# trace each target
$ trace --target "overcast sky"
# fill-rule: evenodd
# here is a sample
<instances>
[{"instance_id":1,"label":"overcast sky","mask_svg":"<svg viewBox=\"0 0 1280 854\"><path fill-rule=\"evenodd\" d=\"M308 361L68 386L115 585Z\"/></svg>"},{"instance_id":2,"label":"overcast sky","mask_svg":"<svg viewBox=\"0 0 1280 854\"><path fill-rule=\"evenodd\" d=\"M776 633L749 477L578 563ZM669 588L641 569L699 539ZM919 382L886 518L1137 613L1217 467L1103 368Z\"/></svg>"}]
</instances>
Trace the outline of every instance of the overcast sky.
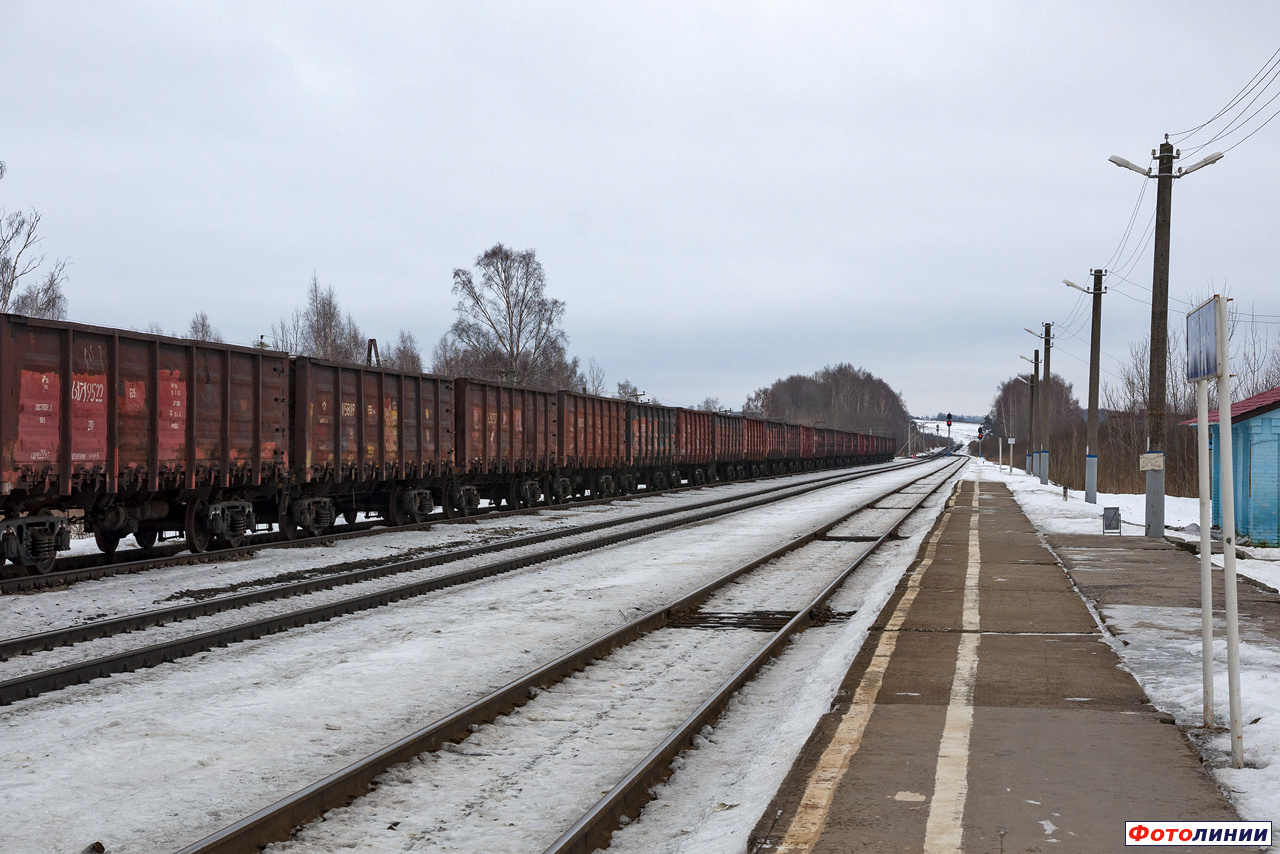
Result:
<instances>
[{"instance_id":1,"label":"overcast sky","mask_svg":"<svg viewBox=\"0 0 1280 854\"><path fill-rule=\"evenodd\" d=\"M109 326L183 328L202 309L231 341L251 343L300 303L314 271L367 333L386 341L407 327L427 354L452 320L451 273L496 242L538 251L553 295L566 301L570 351L666 402L690 405L711 394L732 405L775 378L848 361L887 379L915 413L986 413L999 382L1018 371L1036 344L1022 327L1069 319L1080 295L1059 283L1065 277L1086 285L1091 266L1127 270L1104 300L1104 372L1148 330L1151 248L1137 240L1155 208L1151 181L1128 250L1111 262L1146 179L1106 162L1115 153L1144 165L1163 135L1198 126L1228 102L1280 47L1280 3L1068 2L714 3L68 3L0 1L2 207L40 209L47 255L70 258L70 319ZM1173 189L1171 316L1185 309L1177 300L1225 284L1241 302L1280 316L1276 121ZM1062 336L1052 365L1087 396L1088 321ZM1239 133L1191 158L1238 141Z\"/></svg>"}]
</instances>

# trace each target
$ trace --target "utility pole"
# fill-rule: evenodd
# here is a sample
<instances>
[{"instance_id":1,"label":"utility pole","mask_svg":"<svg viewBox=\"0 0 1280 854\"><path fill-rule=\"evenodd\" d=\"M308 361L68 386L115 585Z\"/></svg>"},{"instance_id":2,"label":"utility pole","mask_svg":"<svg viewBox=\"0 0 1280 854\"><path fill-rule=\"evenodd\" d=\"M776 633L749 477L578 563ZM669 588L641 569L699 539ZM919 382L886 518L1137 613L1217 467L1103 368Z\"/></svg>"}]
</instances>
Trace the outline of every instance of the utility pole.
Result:
<instances>
[{"instance_id":1,"label":"utility pole","mask_svg":"<svg viewBox=\"0 0 1280 854\"><path fill-rule=\"evenodd\" d=\"M1050 372L1050 352L1052 344L1051 323L1047 322L1043 324L1044 330L1044 355L1043 384L1040 390L1041 427L1040 440L1042 450L1039 476L1041 484L1047 484L1049 480L1049 462L1050 456L1048 439L1050 434L1050 406L1052 398L1052 376Z\"/></svg>"},{"instance_id":2,"label":"utility pole","mask_svg":"<svg viewBox=\"0 0 1280 854\"><path fill-rule=\"evenodd\" d=\"M1168 134L1158 150L1152 150L1152 158L1159 161L1155 175L1114 154L1109 160L1116 165L1157 180L1156 220L1153 267L1149 381L1147 406L1148 414L1148 449L1139 467L1146 472L1146 536L1162 538L1164 530L1165 480L1164 458L1165 447L1168 287L1170 252L1171 191L1173 179L1184 177L1223 158L1223 152L1216 152L1185 168L1180 167L1175 175L1172 164L1181 156L1168 141Z\"/></svg>"},{"instance_id":3,"label":"utility pole","mask_svg":"<svg viewBox=\"0 0 1280 854\"><path fill-rule=\"evenodd\" d=\"M1099 269L1091 270L1093 277L1092 300L1092 320L1087 428L1086 467L1086 502L1097 504L1097 476L1098 462L1097 455L1099 446L1098 429L1101 315L1103 287L1101 282L1107 271Z\"/></svg>"},{"instance_id":4,"label":"utility pole","mask_svg":"<svg viewBox=\"0 0 1280 854\"><path fill-rule=\"evenodd\" d=\"M1033 450L1036 446L1038 435L1036 420L1038 397L1039 356L1040 352L1037 348L1034 352L1033 369L1031 379L1029 421L1029 438L1027 456L1027 473L1031 475L1035 474L1035 465L1036 455Z\"/></svg>"},{"instance_id":5,"label":"utility pole","mask_svg":"<svg viewBox=\"0 0 1280 854\"><path fill-rule=\"evenodd\" d=\"M1167 389L1167 328L1170 251L1171 193L1174 179L1173 164L1177 155L1167 139L1160 145L1158 157L1156 216L1152 289L1148 413L1148 453L1160 455L1146 473L1145 535L1163 539L1165 510L1165 477L1164 462Z\"/></svg>"}]
</instances>

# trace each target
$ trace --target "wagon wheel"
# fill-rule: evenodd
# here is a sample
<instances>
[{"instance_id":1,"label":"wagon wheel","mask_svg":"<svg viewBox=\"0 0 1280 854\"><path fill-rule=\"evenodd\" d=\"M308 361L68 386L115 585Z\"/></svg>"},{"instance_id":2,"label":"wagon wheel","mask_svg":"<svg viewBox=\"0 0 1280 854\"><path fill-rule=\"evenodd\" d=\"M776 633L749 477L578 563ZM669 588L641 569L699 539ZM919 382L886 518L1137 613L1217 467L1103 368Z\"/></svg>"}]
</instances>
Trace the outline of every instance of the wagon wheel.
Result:
<instances>
[{"instance_id":1,"label":"wagon wheel","mask_svg":"<svg viewBox=\"0 0 1280 854\"><path fill-rule=\"evenodd\" d=\"M154 547L158 537L157 532L153 530L141 530L134 533L133 537L137 545L143 549L148 550Z\"/></svg>"},{"instance_id":2,"label":"wagon wheel","mask_svg":"<svg viewBox=\"0 0 1280 854\"><path fill-rule=\"evenodd\" d=\"M121 540L122 536L119 532L111 531L96 530L94 534L95 541L100 551L109 557L114 554Z\"/></svg>"},{"instance_id":3,"label":"wagon wheel","mask_svg":"<svg viewBox=\"0 0 1280 854\"><path fill-rule=\"evenodd\" d=\"M403 506L403 491L398 487L393 487L390 492L388 503L388 511L386 517L388 524L394 527L404 525L405 523L405 516Z\"/></svg>"},{"instance_id":4,"label":"wagon wheel","mask_svg":"<svg viewBox=\"0 0 1280 854\"><path fill-rule=\"evenodd\" d=\"M467 515L467 508L461 490L456 483L450 483L445 487L441 497L441 504L444 515L448 519L464 517Z\"/></svg>"},{"instance_id":5,"label":"wagon wheel","mask_svg":"<svg viewBox=\"0 0 1280 854\"><path fill-rule=\"evenodd\" d=\"M523 508L530 508L542 503L543 493L541 485L538 480L531 479L521 480L519 494L520 506Z\"/></svg>"},{"instance_id":6,"label":"wagon wheel","mask_svg":"<svg viewBox=\"0 0 1280 854\"><path fill-rule=\"evenodd\" d=\"M189 551L193 553L202 553L208 549L211 538L209 532L200 529L200 518L207 503L202 499L193 499L187 503L185 518L185 535Z\"/></svg>"},{"instance_id":7,"label":"wagon wheel","mask_svg":"<svg viewBox=\"0 0 1280 854\"><path fill-rule=\"evenodd\" d=\"M244 544L247 538L247 532L239 535L225 538L221 537L214 538L213 541L215 548L238 548Z\"/></svg>"},{"instance_id":8,"label":"wagon wheel","mask_svg":"<svg viewBox=\"0 0 1280 854\"><path fill-rule=\"evenodd\" d=\"M447 519L452 519L459 515L453 503L453 495L454 489L446 485L441 491L440 503L443 516Z\"/></svg>"},{"instance_id":9,"label":"wagon wheel","mask_svg":"<svg viewBox=\"0 0 1280 854\"><path fill-rule=\"evenodd\" d=\"M292 516L291 500L288 493L282 493L278 499L277 528L285 540L295 540L298 536L298 527Z\"/></svg>"}]
</instances>

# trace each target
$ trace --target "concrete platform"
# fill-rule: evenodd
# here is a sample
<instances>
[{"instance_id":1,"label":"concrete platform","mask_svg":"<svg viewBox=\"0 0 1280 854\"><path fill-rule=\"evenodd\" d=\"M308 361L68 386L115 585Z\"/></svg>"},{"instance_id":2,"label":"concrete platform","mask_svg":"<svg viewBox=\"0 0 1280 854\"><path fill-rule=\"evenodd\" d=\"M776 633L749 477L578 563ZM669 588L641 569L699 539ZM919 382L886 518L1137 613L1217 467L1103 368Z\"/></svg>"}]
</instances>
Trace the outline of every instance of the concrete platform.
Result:
<instances>
[{"instance_id":1,"label":"concrete platform","mask_svg":"<svg viewBox=\"0 0 1280 854\"><path fill-rule=\"evenodd\" d=\"M1181 606L1198 605L1198 561L1186 552L1142 538L1066 537L1043 542L1003 484L962 482L848 673L831 711L823 718L752 836L749 851L799 852L1113 852L1125 848L1124 821L1238 820L1234 811L1173 719L1155 710L1109 645L1085 599L1115 601L1155 595ZM1242 588L1241 607L1274 608L1275 593ZM1244 848L1167 847L1163 851L1240 851Z\"/></svg>"}]
</instances>

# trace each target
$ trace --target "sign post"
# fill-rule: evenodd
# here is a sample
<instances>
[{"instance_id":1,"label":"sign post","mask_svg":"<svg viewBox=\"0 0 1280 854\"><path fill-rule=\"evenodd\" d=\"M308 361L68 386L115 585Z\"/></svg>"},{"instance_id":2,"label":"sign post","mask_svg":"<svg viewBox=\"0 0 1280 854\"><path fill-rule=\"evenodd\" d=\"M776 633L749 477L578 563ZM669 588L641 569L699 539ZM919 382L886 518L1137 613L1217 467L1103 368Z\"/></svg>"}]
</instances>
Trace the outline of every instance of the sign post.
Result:
<instances>
[{"instance_id":1,"label":"sign post","mask_svg":"<svg viewBox=\"0 0 1280 854\"><path fill-rule=\"evenodd\" d=\"M1224 595L1227 642L1230 723L1233 767L1240 768L1244 764L1240 706L1238 613L1235 564L1234 488L1231 425L1231 402L1226 302L1221 296L1214 296L1187 314L1187 381L1197 383L1197 411L1202 617L1202 661L1204 726L1214 726L1214 701L1212 659L1213 632L1212 627L1211 495L1212 484L1209 448L1208 381L1216 378L1218 386L1220 479L1224 564Z\"/></svg>"}]
</instances>

